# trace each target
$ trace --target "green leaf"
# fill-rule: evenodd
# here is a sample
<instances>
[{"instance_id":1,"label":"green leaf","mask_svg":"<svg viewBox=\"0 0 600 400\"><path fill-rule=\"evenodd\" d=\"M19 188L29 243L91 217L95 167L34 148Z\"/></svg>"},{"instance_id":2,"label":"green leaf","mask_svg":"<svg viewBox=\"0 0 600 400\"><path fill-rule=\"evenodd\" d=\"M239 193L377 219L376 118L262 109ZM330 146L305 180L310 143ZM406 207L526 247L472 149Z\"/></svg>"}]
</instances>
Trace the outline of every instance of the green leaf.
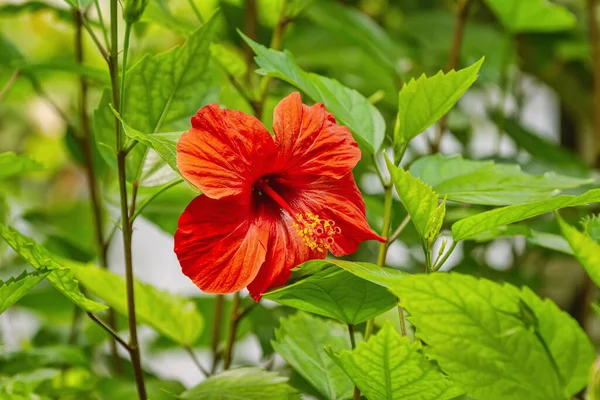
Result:
<instances>
[{"instance_id":1,"label":"green leaf","mask_svg":"<svg viewBox=\"0 0 600 400\"><path fill-rule=\"evenodd\" d=\"M192 199L199 195L195 192L187 185L180 184L171 188L156 196L143 210L141 214L144 218L155 224L169 234L174 235L177 228L178 219ZM140 203L152 195L161 188L140 188L138 195Z\"/></svg>"},{"instance_id":2,"label":"green leaf","mask_svg":"<svg viewBox=\"0 0 600 400\"><path fill-rule=\"evenodd\" d=\"M398 279L402 279L403 273L395 269L384 267L380 267L374 264L365 262L358 262L342 260L336 260L333 259L329 260L308 261L302 265L310 268L314 268L313 265L317 265L321 268L325 268L332 265L343 269L360 278L384 287L388 288Z\"/></svg>"},{"instance_id":3,"label":"green leaf","mask_svg":"<svg viewBox=\"0 0 600 400\"><path fill-rule=\"evenodd\" d=\"M36 73L49 71L66 72L71 73L89 78L104 86L110 85L110 77L107 71L97 68L85 65L83 65L73 61L59 59L45 62L15 61L12 65L15 67L20 69L25 72Z\"/></svg>"},{"instance_id":4,"label":"green leaf","mask_svg":"<svg viewBox=\"0 0 600 400\"><path fill-rule=\"evenodd\" d=\"M191 345L198 339L202 332L204 323L193 302L182 297L157 289L151 285L140 282L136 280L134 284L136 315L139 322L148 325L160 333L183 345ZM97 296L118 312L126 316L128 315L127 301L125 281L122 277L104 269L89 265L74 265L73 269L78 279L89 291Z\"/></svg>"},{"instance_id":5,"label":"green leaf","mask_svg":"<svg viewBox=\"0 0 600 400\"><path fill-rule=\"evenodd\" d=\"M0 180L10 178L14 176L23 174L28 172L40 170L44 168L41 164L25 155L18 155L13 152L0 153Z\"/></svg>"},{"instance_id":6,"label":"green leaf","mask_svg":"<svg viewBox=\"0 0 600 400\"><path fill-rule=\"evenodd\" d=\"M518 0L485 0L486 3L502 23L509 32L513 33L536 32L551 32L564 30L574 28L576 24L576 18L566 7L543 0L530 0L526 1Z\"/></svg>"},{"instance_id":7,"label":"green leaf","mask_svg":"<svg viewBox=\"0 0 600 400\"><path fill-rule=\"evenodd\" d=\"M351 349L351 344L347 327L338 323L321 319L302 312L296 314L281 320L279 329L275 329L275 338L272 342L273 348L282 357L305 379L327 399L348 399L352 397L354 385L342 369L325 353L325 348L330 347L334 352Z\"/></svg>"},{"instance_id":8,"label":"green leaf","mask_svg":"<svg viewBox=\"0 0 600 400\"><path fill-rule=\"evenodd\" d=\"M0 314L23 297L26 293L40 282L51 272L41 270L30 273L24 272L20 275L4 281L0 280Z\"/></svg>"},{"instance_id":9,"label":"green leaf","mask_svg":"<svg viewBox=\"0 0 600 400\"><path fill-rule=\"evenodd\" d=\"M129 400L138 398L136 387L130 379L120 378L103 378L97 383L96 388L99 396L99 400ZM145 378L145 382L146 390L148 395L148 399L155 400L172 400L185 390L184 386L179 382L172 380L168 381Z\"/></svg>"},{"instance_id":10,"label":"green leaf","mask_svg":"<svg viewBox=\"0 0 600 400\"><path fill-rule=\"evenodd\" d=\"M276 77L285 81L303 91L314 101L323 103L329 112L335 116L338 122L349 127L357 141L361 143L370 153L375 153L381 148L385 135L385 122L379 111L360 93L343 85L335 80L302 70L294 61L291 54L269 49L255 42L240 32L241 36L256 54L255 61L260 68L257 72L263 75Z\"/></svg>"},{"instance_id":11,"label":"green leaf","mask_svg":"<svg viewBox=\"0 0 600 400\"><path fill-rule=\"evenodd\" d=\"M474 204L497 205L511 205L546 199L558 194L559 190L572 188L591 183L593 179L580 179L549 173L542 175L533 175L523 172L518 164L496 164L492 161L475 161L463 159L461 156L445 157L441 153L421 158L413 163L410 169L411 174L431 186L433 190L441 196L447 195L449 200Z\"/></svg>"},{"instance_id":12,"label":"green leaf","mask_svg":"<svg viewBox=\"0 0 600 400\"><path fill-rule=\"evenodd\" d=\"M142 22L146 22L155 23L168 29L184 37L186 37L197 28L198 24L195 22L198 20L188 20L174 15L169 8L169 4L168 0L155 0L149 2L140 20Z\"/></svg>"},{"instance_id":13,"label":"green leaf","mask_svg":"<svg viewBox=\"0 0 600 400\"><path fill-rule=\"evenodd\" d=\"M585 386L587 371L594 358L594 348L576 321L550 301L542 300L527 288L520 290L507 284L501 285L488 280L452 273L407 276L392 287L392 291L402 299L402 304L410 314L409 320L416 328L416 335L427 345L426 352L437 361L443 371L471 397L489 400L503 400L507 398L518 400L562 400L576 393Z\"/></svg>"},{"instance_id":14,"label":"green leaf","mask_svg":"<svg viewBox=\"0 0 600 400\"><path fill-rule=\"evenodd\" d=\"M64 368L64 366L72 366L89 367L90 361L83 349L78 347L67 345L55 345L46 347L32 347L22 351L4 351L0 353L0 376L13 375L25 371L35 370L44 367Z\"/></svg>"},{"instance_id":15,"label":"green leaf","mask_svg":"<svg viewBox=\"0 0 600 400\"><path fill-rule=\"evenodd\" d=\"M585 232L596 242L600 243L600 215L589 215L582 219L581 223L584 228Z\"/></svg>"},{"instance_id":16,"label":"green leaf","mask_svg":"<svg viewBox=\"0 0 600 400\"><path fill-rule=\"evenodd\" d=\"M600 244L596 243L587 233L583 232L565 222L561 216L557 213L556 217L559 223L563 235L567 241L574 254L596 285L600 287Z\"/></svg>"},{"instance_id":17,"label":"green leaf","mask_svg":"<svg viewBox=\"0 0 600 400\"><path fill-rule=\"evenodd\" d=\"M396 156L400 155L411 140L424 131L447 113L476 80L478 72L484 60L483 58L471 66L458 71L453 70L445 74L441 71L434 76L429 78L423 75L416 80L412 79L405 85L399 93L399 107L394 136L394 147ZM397 165L400 160L395 160Z\"/></svg>"},{"instance_id":18,"label":"green leaf","mask_svg":"<svg viewBox=\"0 0 600 400\"><path fill-rule=\"evenodd\" d=\"M410 216L412 221L428 249L431 249L436 238L440 231L445 213L445 201L438 205L439 199L437 194L426 184L419 179L412 176L409 171L405 171L400 167L396 167L386 156L385 157L388 169L390 173L392 181L400 199Z\"/></svg>"},{"instance_id":19,"label":"green leaf","mask_svg":"<svg viewBox=\"0 0 600 400\"><path fill-rule=\"evenodd\" d=\"M128 137L154 149L158 154L172 169L178 173L180 173L177 166L176 155L176 145L183 132L175 132L155 133L149 134L143 133L131 127L124 121L121 118L114 108L111 106L113 112L121 122L125 133Z\"/></svg>"},{"instance_id":20,"label":"green leaf","mask_svg":"<svg viewBox=\"0 0 600 400\"><path fill-rule=\"evenodd\" d=\"M86 311L91 312L97 312L107 309L107 307L99 303L86 298L80 291L78 283L74 278L73 272L62 263L57 262L49 252L42 246L36 243L30 238L22 234L13 228L5 226L0 224L0 236L26 261L38 270L44 271L48 270L52 272L46 277L50 283L65 296L74 303Z\"/></svg>"},{"instance_id":21,"label":"green leaf","mask_svg":"<svg viewBox=\"0 0 600 400\"><path fill-rule=\"evenodd\" d=\"M347 324L359 324L382 313L397 305L397 299L383 287L360 278L340 268L334 267L326 268L332 264L327 261L315 260L302 264L299 273L306 278L273 290L264 294L263 298L291 307L336 319Z\"/></svg>"},{"instance_id":22,"label":"green leaf","mask_svg":"<svg viewBox=\"0 0 600 400\"><path fill-rule=\"evenodd\" d=\"M301 400L300 393L287 384L287 378L282 377L273 372L268 372L255 367L247 367L226 371L210 377L198 385L181 394L181 399L186 400L280 400L284 399L295 400Z\"/></svg>"},{"instance_id":23,"label":"green leaf","mask_svg":"<svg viewBox=\"0 0 600 400\"><path fill-rule=\"evenodd\" d=\"M34 392L41 384L52 379L62 372L58 369L43 368L28 372L19 373L9 377L0 377L0 397L8 399L16 399L13 396L21 395L33 399L37 398ZM7 397L2 397L2 395L9 396Z\"/></svg>"},{"instance_id":24,"label":"green leaf","mask_svg":"<svg viewBox=\"0 0 600 400\"><path fill-rule=\"evenodd\" d=\"M145 55L137 63L127 70L125 90L126 95L121 111L122 118L132 129L147 134L153 134L166 130L180 130L182 121L189 125L187 120L201 107L214 99L211 70L209 66L210 54L210 45L216 30L216 17L213 16L189 36L186 42L165 52L153 56ZM109 165L116 169L116 158L115 151L116 145L114 116L109 106L111 99L110 91L106 90L103 95L94 118L95 130L100 152ZM128 156L128 180L134 180L139 177L146 147L138 144Z\"/></svg>"},{"instance_id":25,"label":"green leaf","mask_svg":"<svg viewBox=\"0 0 600 400\"><path fill-rule=\"evenodd\" d=\"M580 176L586 176L590 174L589 169L576 155L565 148L559 145L552 143L526 128L515 119L506 117L497 111L492 111L491 116L492 120L516 143L518 147L525 150L534 157L536 161L543 162L554 169Z\"/></svg>"},{"instance_id":26,"label":"green leaf","mask_svg":"<svg viewBox=\"0 0 600 400\"><path fill-rule=\"evenodd\" d=\"M400 336L391 323L387 320L382 329L366 342L359 343L354 351L345 350L335 355L335 349L329 348L328 352L331 356L353 380L364 396L371 400L438 400L453 399L464 393L443 375L437 366L426 358L420 351L420 346L416 343L411 343L407 337Z\"/></svg>"},{"instance_id":27,"label":"green leaf","mask_svg":"<svg viewBox=\"0 0 600 400\"><path fill-rule=\"evenodd\" d=\"M364 13L352 7L347 7L331 1L318 1L307 10L307 16L316 24L326 29L336 33L350 41L359 47L379 64L385 66L392 74L396 74L398 70L399 60L406 55L398 45L398 41L393 40L384 29ZM335 19L330 17L335 15Z\"/></svg>"},{"instance_id":28,"label":"green leaf","mask_svg":"<svg viewBox=\"0 0 600 400\"><path fill-rule=\"evenodd\" d=\"M600 189L593 189L579 196L570 196L564 195L545 200L500 208L478 214L458 221L452 225L452 234L455 241L465 240L471 238L480 233L494 228L523 220L557 210L562 208L580 206L600 201Z\"/></svg>"}]
</instances>

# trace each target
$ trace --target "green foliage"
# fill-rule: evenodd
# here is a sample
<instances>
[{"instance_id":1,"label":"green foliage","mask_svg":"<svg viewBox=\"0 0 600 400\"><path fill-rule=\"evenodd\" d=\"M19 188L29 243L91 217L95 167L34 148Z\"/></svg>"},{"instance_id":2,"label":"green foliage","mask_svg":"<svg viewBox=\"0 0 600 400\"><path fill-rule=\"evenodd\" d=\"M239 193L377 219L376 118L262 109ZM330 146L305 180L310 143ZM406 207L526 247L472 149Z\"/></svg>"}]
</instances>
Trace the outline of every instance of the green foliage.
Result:
<instances>
[{"instance_id":1,"label":"green foliage","mask_svg":"<svg viewBox=\"0 0 600 400\"><path fill-rule=\"evenodd\" d=\"M427 344L427 354L437 361L443 371L472 397L490 399L546 399L564 400L568 395L576 394L585 384L588 368L594 358L594 349L577 322L551 302L542 300L530 291L454 273L446 274L416 275L399 280L391 290L402 299L402 304L410 314L409 320L415 325L417 336ZM535 318L536 324L524 319L521 312L523 302ZM445 329L438 329L441 323Z\"/></svg>"},{"instance_id":2,"label":"green foliage","mask_svg":"<svg viewBox=\"0 0 600 400\"><path fill-rule=\"evenodd\" d=\"M554 169L563 171L577 175L581 175L585 176L589 175L589 168L572 152L564 148L550 142L521 125L516 119L503 116L500 112L495 111L490 114L492 118L517 145L525 150L534 157L537 162L542 162L549 165Z\"/></svg>"},{"instance_id":3,"label":"green foliage","mask_svg":"<svg viewBox=\"0 0 600 400\"><path fill-rule=\"evenodd\" d=\"M563 6L542 0L531 0L527 1L517 0L485 0L486 3L510 33L537 32L551 32L565 30L574 27L576 23L574 15Z\"/></svg>"},{"instance_id":4,"label":"green foliage","mask_svg":"<svg viewBox=\"0 0 600 400\"><path fill-rule=\"evenodd\" d=\"M96 312L106 309L105 306L89 299L80 291L78 283L74 278L73 271L61 262L57 262L49 252L42 246L36 243L30 238L23 235L13 228L5 226L0 224L0 236L26 261L38 270L45 272L50 271L47 277L48 281L58 290L76 305L89 312Z\"/></svg>"},{"instance_id":5,"label":"green foliage","mask_svg":"<svg viewBox=\"0 0 600 400\"><path fill-rule=\"evenodd\" d=\"M332 1L318 1L307 10L307 16L318 25L352 41L377 62L385 66L390 72L393 75L397 74L398 66L398 62L403 55L404 51L398 44L398 42L391 38L388 33L375 22L364 14L353 8L341 5ZM332 14L337 17L331 18Z\"/></svg>"},{"instance_id":6,"label":"green foliage","mask_svg":"<svg viewBox=\"0 0 600 400\"><path fill-rule=\"evenodd\" d=\"M452 225L452 230L453 237L455 241L463 240L471 238L480 233L491 229L497 227L527 219L563 208L579 206L595 202L600 202L600 189L593 189L579 196L570 196L564 195L545 200L541 200L534 202L500 208L482 213L466 218L460 220Z\"/></svg>"},{"instance_id":7,"label":"green foliage","mask_svg":"<svg viewBox=\"0 0 600 400\"><path fill-rule=\"evenodd\" d=\"M256 54L255 61L260 68L257 72L261 74L276 77L285 81L303 91L314 101L323 103L326 107L336 118L339 123L347 126L352 132L355 138L371 153L378 151L383 142L385 134L385 122L379 111L362 95L356 91L345 86L335 80L302 70L295 62L290 54L266 48L240 33L244 39Z\"/></svg>"},{"instance_id":8,"label":"green foliage","mask_svg":"<svg viewBox=\"0 0 600 400\"><path fill-rule=\"evenodd\" d=\"M305 379L327 399L347 399L352 397L354 385L342 370L326 353L325 349L329 348L336 352L351 349L351 344L347 328L340 324L314 317L301 311L296 314L282 320L279 328L275 330L275 338L272 342L273 348L280 355Z\"/></svg>"},{"instance_id":9,"label":"green foliage","mask_svg":"<svg viewBox=\"0 0 600 400\"><path fill-rule=\"evenodd\" d=\"M152 56L146 55L127 70L125 91L126 95L121 110L121 116L128 126L140 132L151 134L174 128L193 115L198 108L206 104L213 94L211 82L212 75L209 67L210 45L215 33L216 19L214 16L191 34L185 43L180 47L176 47L164 53ZM94 122L96 130L96 136L101 154L108 164L116 168L116 156L114 151L116 144L114 116L109 105L111 96L109 91L105 91L95 115ZM135 180L139 177L146 149L138 144L128 158L128 180Z\"/></svg>"},{"instance_id":10,"label":"green foliage","mask_svg":"<svg viewBox=\"0 0 600 400\"><path fill-rule=\"evenodd\" d=\"M338 353L332 348L328 348L328 353L343 369L367 398L374 400L394 399L403 400L434 400L453 399L462 394L461 390L448 380L434 363L426 359L420 351L420 346L416 343L411 343L409 339L399 335L388 320L377 335L373 336L366 342L358 343L357 348L352 351L345 350Z\"/></svg>"},{"instance_id":11,"label":"green foliage","mask_svg":"<svg viewBox=\"0 0 600 400\"><path fill-rule=\"evenodd\" d=\"M136 281L134 285L136 315L139 321L150 326L160 333L183 345L191 345L197 340L201 333L204 325L202 316L198 312L193 302L179 296L159 290L148 284ZM127 300L125 288L125 280L121 277L106 270L90 265L73 265L73 269L77 278L89 291L97 296L118 312L127 316Z\"/></svg>"},{"instance_id":12,"label":"green foliage","mask_svg":"<svg viewBox=\"0 0 600 400\"><path fill-rule=\"evenodd\" d=\"M560 226L563 235L567 241L574 254L596 285L600 287L600 245L596 242L585 232L581 232L576 228L565 222L561 216L557 212L556 216Z\"/></svg>"},{"instance_id":13,"label":"green foliage","mask_svg":"<svg viewBox=\"0 0 600 400\"><path fill-rule=\"evenodd\" d=\"M593 180L568 177L550 173L542 175L533 175L522 172L520 165L508 164L497 164L492 161L475 161L463 159L461 156L447 157L437 154L421 158L413 163L410 169L411 174L431 186L434 191L442 196L446 195L449 200L474 204L497 205L512 205L550 198L562 189L568 189L591 183Z\"/></svg>"},{"instance_id":14,"label":"green foliage","mask_svg":"<svg viewBox=\"0 0 600 400\"><path fill-rule=\"evenodd\" d=\"M384 288L378 285L362 279L343 269L335 267L326 268L332 264L327 261L314 260L299 271L303 275L303 279L283 287L275 289L264 294L263 298L291 307L329 317L343 322L347 324L359 324L384 312L398 304L396 298Z\"/></svg>"},{"instance_id":15,"label":"green foliage","mask_svg":"<svg viewBox=\"0 0 600 400\"><path fill-rule=\"evenodd\" d=\"M423 75L416 80L412 79L405 85L399 93L399 106L394 135L395 165L400 162L399 157L412 139L424 131L447 113L477 79L478 72L484 60L483 58L471 66L458 71L453 70L445 74L441 71L434 76L429 78Z\"/></svg>"},{"instance_id":16,"label":"green foliage","mask_svg":"<svg viewBox=\"0 0 600 400\"><path fill-rule=\"evenodd\" d=\"M384 267L380 267L374 264L365 262L358 262L342 260L327 260L309 261L303 264L302 265L300 271L304 269L321 268L326 268L331 265L341 268L354 275L360 278L387 288L396 280L401 278L404 275L400 271L390 268Z\"/></svg>"},{"instance_id":17,"label":"green foliage","mask_svg":"<svg viewBox=\"0 0 600 400\"><path fill-rule=\"evenodd\" d=\"M13 304L20 300L26 293L44 279L50 272L48 271L41 270L30 273L23 271L23 273L16 277L11 278L5 281L0 280L0 314Z\"/></svg>"},{"instance_id":18,"label":"green foliage","mask_svg":"<svg viewBox=\"0 0 600 400\"><path fill-rule=\"evenodd\" d=\"M9 178L33 171L37 171L44 168L41 164L25 155L18 155L12 152L0 153L0 180Z\"/></svg>"},{"instance_id":19,"label":"green foliage","mask_svg":"<svg viewBox=\"0 0 600 400\"><path fill-rule=\"evenodd\" d=\"M409 171L404 171L401 167L397 167L386 157L386 163L391 176L392 181L400 199L411 217L411 221L415 226L423 241L425 248L430 250L440 231L445 213L445 201L440 204L438 195L426 184L419 179L413 177Z\"/></svg>"},{"instance_id":20,"label":"green foliage","mask_svg":"<svg viewBox=\"0 0 600 400\"><path fill-rule=\"evenodd\" d=\"M287 378L279 376L275 373L266 371L253 367L246 367L223 372L210 377L198 385L188 390L181 395L181 400L210 400L214 399L231 400L279 400L281 399L300 400L300 396L292 387L287 384Z\"/></svg>"},{"instance_id":21,"label":"green foliage","mask_svg":"<svg viewBox=\"0 0 600 400\"><path fill-rule=\"evenodd\" d=\"M60 370L56 369L45 368L23 373L22 373L9 377L0 377L0 396L8 396L3 398L12 399L19 398L16 396L22 396L25 398L35 398L34 392L39 385L52 379L60 374Z\"/></svg>"}]
</instances>

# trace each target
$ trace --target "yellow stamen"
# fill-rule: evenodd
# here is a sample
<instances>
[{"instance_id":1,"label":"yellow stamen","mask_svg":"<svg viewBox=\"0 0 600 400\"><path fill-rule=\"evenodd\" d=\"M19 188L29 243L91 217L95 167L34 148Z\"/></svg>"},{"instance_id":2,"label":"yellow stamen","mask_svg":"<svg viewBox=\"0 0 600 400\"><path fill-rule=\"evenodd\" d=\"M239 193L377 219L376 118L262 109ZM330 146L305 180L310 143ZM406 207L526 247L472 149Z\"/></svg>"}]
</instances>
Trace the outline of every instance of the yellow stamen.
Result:
<instances>
[{"instance_id":1,"label":"yellow stamen","mask_svg":"<svg viewBox=\"0 0 600 400\"><path fill-rule=\"evenodd\" d=\"M326 252L335 242L334 236L341 233L341 229L335 225L334 220L323 220L317 215L308 212L304 214L296 214L295 217L296 223L293 225L298 235L302 238L304 242L310 249L319 251L320 252Z\"/></svg>"}]
</instances>

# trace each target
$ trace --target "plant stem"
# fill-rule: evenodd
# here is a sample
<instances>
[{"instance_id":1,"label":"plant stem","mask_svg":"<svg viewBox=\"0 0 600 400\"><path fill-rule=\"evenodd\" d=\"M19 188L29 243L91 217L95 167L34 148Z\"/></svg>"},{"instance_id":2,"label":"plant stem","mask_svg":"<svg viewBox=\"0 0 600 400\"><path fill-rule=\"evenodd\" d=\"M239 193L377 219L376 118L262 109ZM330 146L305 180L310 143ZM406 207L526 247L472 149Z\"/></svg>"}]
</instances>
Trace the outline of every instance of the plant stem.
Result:
<instances>
[{"instance_id":1,"label":"plant stem","mask_svg":"<svg viewBox=\"0 0 600 400\"><path fill-rule=\"evenodd\" d=\"M239 292L236 292L233 297L233 301L231 314L230 325L226 347L224 353L224 369L228 370L231 364L232 358L232 354L236 336L239 319L240 296Z\"/></svg>"},{"instance_id":2,"label":"plant stem","mask_svg":"<svg viewBox=\"0 0 600 400\"><path fill-rule=\"evenodd\" d=\"M108 49L110 48L110 44L107 31L99 1L100 0L94 0L95 8L98 15L99 22L103 35L103 36L105 43L106 48Z\"/></svg>"},{"instance_id":3,"label":"plant stem","mask_svg":"<svg viewBox=\"0 0 600 400\"><path fill-rule=\"evenodd\" d=\"M389 247L399 236L408 224L411 218L409 213L406 216L394 232L387 238L386 242L386 246Z\"/></svg>"},{"instance_id":4,"label":"plant stem","mask_svg":"<svg viewBox=\"0 0 600 400\"><path fill-rule=\"evenodd\" d=\"M0 104L6 96L10 91L10 90L17 80L20 75L20 70L16 69L0 92Z\"/></svg>"},{"instance_id":5,"label":"plant stem","mask_svg":"<svg viewBox=\"0 0 600 400\"><path fill-rule=\"evenodd\" d=\"M432 271L438 271L443 265L445 263L456 247L458 243L457 241L454 241L451 246L441 259L433 266Z\"/></svg>"},{"instance_id":6,"label":"plant stem","mask_svg":"<svg viewBox=\"0 0 600 400\"><path fill-rule=\"evenodd\" d=\"M214 374L220 357L219 346L221 338L222 324L223 319L224 303L225 298L224 295L217 295L215 298L215 303L213 324L213 328L211 346L212 358L211 373Z\"/></svg>"},{"instance_id":7,"label":"plant stem","mask_svg":"<svg viewBox=\"0 0 600 400\"><path fill-rule=\"evenodd\" d=\"M132 224L135 220L141 213L145 208L148 205L161 194L167 190L183 182L183 179L177 179L162 186L154 193L150 196L140 203L140 205L136 208L131 217L131 222Z\"/></svg>"},{"instance_id":8,"label":"plant stem","mask_svg":"<svg viewBox=\"0 0 600 400\"><path fill-rule=\"evenodd\" d=\"M107 248L104 242L103 211L97 182L92 149L93 149L91 128L87 110L88 96L88 84L87 79L81 75L79 79L80 89L79 105L81 137L80 144L83 155L86 175L91 205L95 235L96 249L100 264L104 268L108 268L107 257ZM84 58L83 36L82 27L86 16L78 9L75 13L75 24L76 30L75 47L76 59L79 64L83 64ZM113 363L117 375L121 375L123 371L122 361L118 354L115 340L112 337L109 342ZM113 330L116 324L114 311L111 307L108 312L108 319L109 325Z\"/></svg>"},{"instance_id":9,"label":"plant stem","mask_svg":"<svg viewBox=\"0 0 600 400\"><path fill-rule=\"evenodd\" d=\"M129 342L129 350L134 372L138 396L140 400L147 400L144 378L141 362L137 333L137 328L135 308L133 264L132 255L132 224L129 218L127 196L126 165L126 154L122 150L120 122L115 115L115 129L119 190L120 194L121 216L126 275L126 285L128 310ZM114 109L121 114L118 78L119 69L118 62L118 0L110 0L110 9L111 49L109 60L113 105Z\"/></svg>"},{"instance_id":10,"label":"plant stem","mask_svg":"<svg viewBox=\"0 0 600 400\"><path fill-rule=\"evenodd\" d=\"M119 113L123 119L125 117L125 104L124 100L125 94L125 86L126 72L128 57L130 40L132 24L130 23L126 23L124 40L123 51L122 71L121 75L120 96L120 106Z\"/></svg>"},{"instance_id":11,"label":"plant stem","mask_svg":"<svg viewBox=\"0 0 600 400\"><path fill-rule=\"evenodd\" d=\"M352 349L353 351L356 347L356 343L354 331L354 326L353 324L349 324L347 325ZM354 400L360 400L360 391L356 385L354 386L353 399Z\"/></svg>"},{"instance_id":12,"label":"plant stem","mask_svg":"<svg viewBox=\"0 0 600 400\"><path fill-rule=\"evenodd\" d=\"M200 14L199 10L194 2L194 0L188 0L189 3L196 17L200 23L201 24L205 23L204 22L204 21L201 14Z\"/></svg>"},{"instance_id":13,"label":"plant stem","mask_svg":"<svg viewBox=\"0 0 600 400\"><path fill-rule=\"evenodd\" d=\"M83 10L79 9L75 11L80 14L80 19L83 26L89 34L93 40L105 61L110 65L110 56L106 49L102 44L97 36L89 24L87 20L83 14Z\"/></svg>"},{"instance_id":14,"label":"plant stem","mask_svg":"<svg viewBox=\"0 0 600 400\"><path fill-rule=\"evenodd\" d=\"M593 80L594 84L593 89L593 129L596 140L596 157L600 152L600 41L599 43L600 38L598 30L597 7L597 0L587 0L588 9L587 12L588 16L589 34L589 39L593 64Z\"/></svg>"},{"instance_id":15,"label":"plant stem","mask_svg":"<svg viewBox=\"0 0 600 400\"><path fill-rule=\"evenodd\" d=\"M385 189L384 194L384 219L381 234L381 236L386 237L388 236L390 230L392 209L393 197L392 187L390 183L381 182L383 183ZM377 266L384 267L388 248L387 241L383 243L380 243L378 257ZM365 329L364 340L367 341L370 337L374 328L374 318L367 321ZM358 393L359 397L360 393Z\"/></svg>"},{"instance_id":16,"label":"plant stem","mask_svg":"<svg viewBox=\"0 0 600 400\"><path fill-rule=\"evenodd\" d=\"M391 223L391 218L393 198L392 186L386 186L384 193L384 207L383 224L381 234L382 237L388 237L390 229ZM384 267L388 248L386 239L386 242L380 244L377 262L377 266Z\"/></svg>"},{"instance_id":17,"label":"plant stem","mask_svg":"<svg viewBox=\"0 0 600 400\"><path fill-rule=\"evenodd\" d=\"M450 51L447 69L446 72L457 68L460 56L460 52L464 34L464 29L466 22L470 5L472 4L472 0L463 0L459 2L456 18L456 23L453 35L452 46ZM435 153L439 152L439 148L443 134L447 125L447 115L444 115L441 119L434 139L431 144L431 153Z\"/></svg>"},{"instance_id":18,"label":"plant stem","mask_svg":"<svg viewBox=\"0 0 600 400\"><path fill-rule=\"evenodd\" d=\"M283 0L281 6L280 15L271 40L270 48L274 50L279 50L281 47L283 35L286 27L291 21L285 17L285 11L287 7L287 0ZM256 117L260 119L268 93L268 89L271 78L270 76L264 76L260 83L259 94L259 100L253 107L256 113ZM249 51L252 55L252 50ZM248 0L253 1L255 0Z\"/></svg>"},{"instance_id":19,"label":"plant stem","mask_svg":"<svg viewBox=\"0 0 600 400\"><path fill-rule=\"evenodd\" d=\"M198 368L204 375L206 378L210 375L208 371L206 371L193 351L193 350L190 346L186 345L184 347L192 359L195 364Z\"/></svg>"},{"instance_id":20,"label":"plant stem","mask_svg":"<svg viewBox=\"0 0 600 400\"><path fill-rule=\"evenodd\" d=\"M126 341L120 337L116 331L107 324L98 318L92 313L87 311L87 315L95 322L106 331L124 348L128 351L130 351L130 347Z\"/></svg>"}]
</instances>

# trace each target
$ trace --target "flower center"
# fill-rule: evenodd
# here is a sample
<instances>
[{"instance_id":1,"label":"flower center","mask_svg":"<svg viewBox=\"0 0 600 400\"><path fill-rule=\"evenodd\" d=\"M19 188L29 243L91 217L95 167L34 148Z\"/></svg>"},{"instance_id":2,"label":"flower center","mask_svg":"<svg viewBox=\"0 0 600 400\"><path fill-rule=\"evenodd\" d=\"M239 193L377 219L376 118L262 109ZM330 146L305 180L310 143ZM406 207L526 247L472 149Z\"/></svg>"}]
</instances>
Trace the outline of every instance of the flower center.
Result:
<instances>
[{"instance_id":1,"label":"flower center","mask_svg":"<svg viewBox=\"0 0 600 400\"><path fill-rule=\"evenodd\" d=\"M295 222L293 226L298 234L309 248L321 252L326 252L335 242L334 236L341 233L341 228L335 225L335 221L322 219L318 215L308 212L304 213L295 213L292 208L269 184L269 179L260 179L256 184L256 188L262 193L268 196L274 201L293 218Z\"/></svg>"},{"instance_id":2,"label":"flower center","mask_svg":"<svg viewBox=\"0 0 600 400\"><path fill-rule=\"evenodd\" d=\"M306 245L313 250L316 250L322 252L326 251L335 243L334 236L341 233L341 228L335 225L335 221L331 220L323 220L318 217L320 216L310 213L303 214L296 214L295 219L297 222L293 225L297 233L303 240Z\"/></svg>"}]
</instances>

